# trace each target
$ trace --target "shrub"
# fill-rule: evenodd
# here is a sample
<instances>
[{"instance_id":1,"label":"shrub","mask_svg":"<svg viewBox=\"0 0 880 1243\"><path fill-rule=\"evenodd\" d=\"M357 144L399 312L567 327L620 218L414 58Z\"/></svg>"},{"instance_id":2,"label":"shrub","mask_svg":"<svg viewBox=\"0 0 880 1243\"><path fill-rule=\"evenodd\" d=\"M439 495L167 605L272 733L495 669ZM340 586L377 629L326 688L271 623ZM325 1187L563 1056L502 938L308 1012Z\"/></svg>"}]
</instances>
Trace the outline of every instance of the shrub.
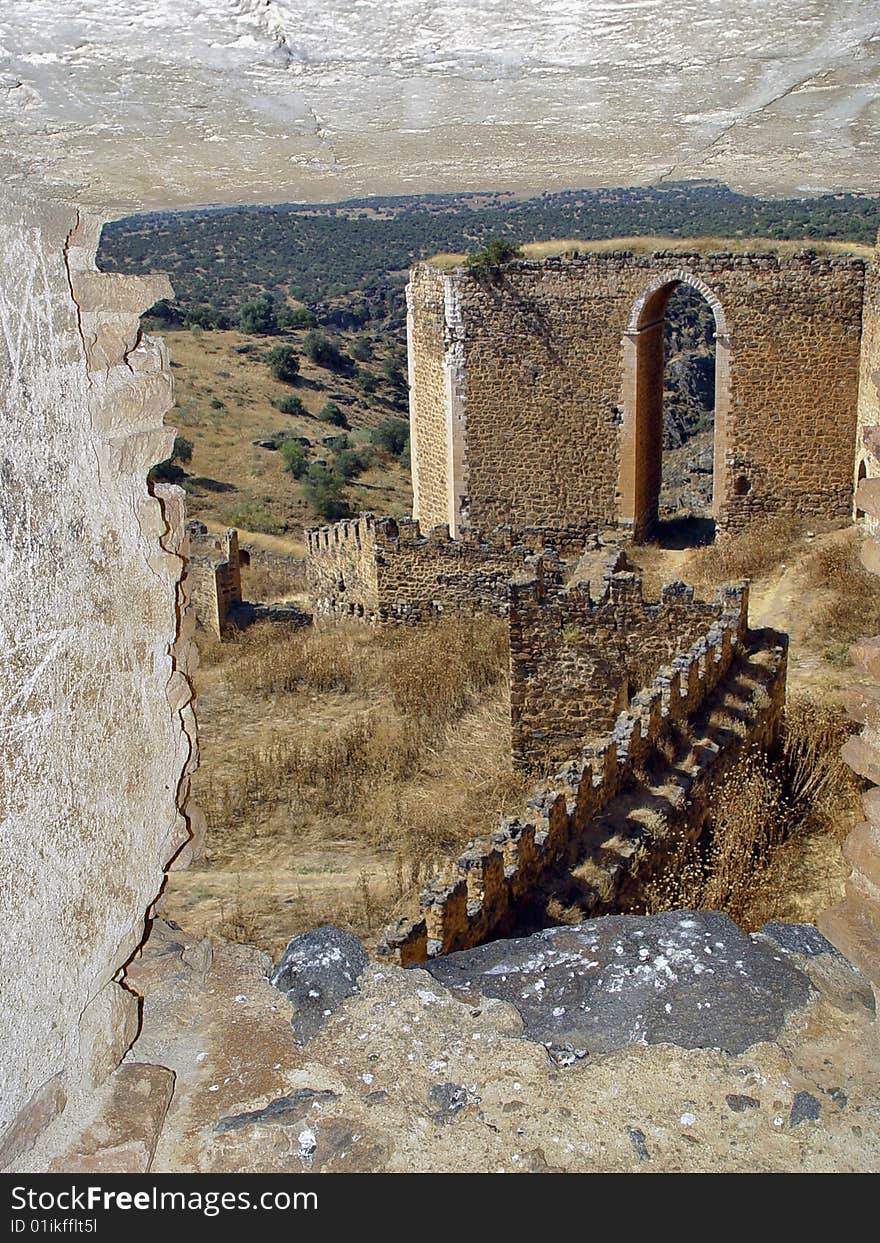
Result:
<instances>
[{"instance_id":1,"label":"shrub","mask_svg":"<svg viewBox=\"0 0 880 1243\"><path fill-rule=\"evenodd\" d=\"M370 432L370 439L373 444L392 456L401 456L408 447L409 439L409 426L406 421L394 418L389 418L384 420Z\"/></svg>"},{"instance_id":2,"label":"shrub","mask_svg":"<svg viewBox=\"0 0 880 1243\"><path fill-rule=\"evenodd\" d=\"M368 452L345 446L335 453L334 462L334 470L346 481L353 479L368 469L371 463L371 459Z\"/></svg>"},{"instance_id":3,"label":"shrub","mask_svg":"<svg viewBox=\"0 0 880 1243\"><path fill-rule=\"evenodd\" d=\"M294 440L286 440L280 444L279 448L281 457L287 470L292 474L295 479L299 479L304 475L308 465L307 453L303 445Z\"/></svg>"},{"instance_id":4,"label":"shrub","mask_svg":"<svg viewBox=\"0 0 880 1243\"><path fill-rule=\"evenodd\" d=\"M293 416L308 417L309 413L300 397L289 395L279 400L276 404L277 409L285 415Z\"/></svg>"},{"instance_id":5,"label":"shrub","mask_svg":"<svg viewBox=\"0 0 880 1243\"><path fill-rule=\"evenodd\" d=\"M190 440L179 435L174 438L173 446L172 459L181 463L188 464L192 458L193 445Z\"/></svg>"},{"instance_id":6,"label":"shrub","mask_svg":"<svg viewBox=\"0 0 880 1243\"><path fill-rule=\"evenodd\" d=\"M193 443L186 438L178 435L173 441L172 455L167 459L153 466L148 475L150 482L162 482L182 484L187 480L186 473L178 463L188 464L192 459Z\"/></svg>"},{"instance_id":7,"label":"shrub","mask_svg":"<svg viewBox=\"0 0 880 1243\"><path fill-rule=\"evenodd\" d=\"M344 481L337 473L320 463L313 463L308 469L304 477L303 492L307 500L320 515L330 522L350 515L350 510L343 494Z\"/></svg>"},{"instance_id":8,"label":"shrub","mask_svg":"<svg viewBox=\"0 0 880 1243\"><path fill-rule=\"evenodd\" d=\"M303 349L310 360L317 366L334 371L344 371L348 369L348 361L335 343L322 333L312 331L307 334L303 342Z\"/></svg>"},{"instance_id":9,"label":"shrub","mask_svg":"<svg viewBox=\"0 0 880 1243\"><path fill-rule=\"evenodd\" d=\"M293 328L312 328L318 323L315 313L307 307L301 306L293 309L285 308L279 318L280 326L287 326Z\"/></svg>"},{"instance_id":10,"label":"shrub","mask_svg":"<svg viewBox=\"0 0 880 1243\"><path fill-rule=\"evenodd\" d=\"M300 365L296 351L290 345L277 345L269 352L267 360L272 374L277 380L291 384L295 383L299 375Z\"/></svg>"},{"instance_id":11,"label":"shrub","mask_svg":"<svg viewBox=\"0 0 880 1243\"><path fill-rule=\"evenodd\" d=\"M245 333L253 335L271 335L277 331L277 316L274 301L268 294L246 303L240 309L238 321L240 330Z\"/></svg>"},{"instance_id":12,"label":"shrub","mask_svg":"<svg viewBox=\"0 0 880 1243\"><path fill-rule=\"evenodd\" d=\"M347 417L345 413L337 403L331 401L326 403L319 412L318 417L321 420L342 428L347 429L349 425Z\"/></svg>"},{"instance_id":13,"label":"shrub","mask_svg":"<svg viewBox=\"0 0 880 1243\"><path fill-rule=\"evenodd\" d=\"M361 369L358 374L356 381L357 387L366 395L370 395L374 393L380 385L378 379L372 372Z\"/></svg>"},{"instance_id":14,"label":"shrub","mask_svg":"<svg viewBox=\"0 0 880 1243\"><path fill-rule=\"evenodd\" d=\"M282 522L276 517L265 503L258 501L244 501L226 511L226 521L233 527L269 534L280 534L284 528Z\"/></svg>"},{"instance_id":15,"label":"shrub","mask_svg":"<svg viewBox=\"0 0 880 1243\"><path fill-rule=\"evenodd\" d=\"M491 240L484 249L468 257L465 265L472 269L484 269L500 265L523 256L523 253L519 245L504 237L499 237Z\"/></svg>"}]
</instances>

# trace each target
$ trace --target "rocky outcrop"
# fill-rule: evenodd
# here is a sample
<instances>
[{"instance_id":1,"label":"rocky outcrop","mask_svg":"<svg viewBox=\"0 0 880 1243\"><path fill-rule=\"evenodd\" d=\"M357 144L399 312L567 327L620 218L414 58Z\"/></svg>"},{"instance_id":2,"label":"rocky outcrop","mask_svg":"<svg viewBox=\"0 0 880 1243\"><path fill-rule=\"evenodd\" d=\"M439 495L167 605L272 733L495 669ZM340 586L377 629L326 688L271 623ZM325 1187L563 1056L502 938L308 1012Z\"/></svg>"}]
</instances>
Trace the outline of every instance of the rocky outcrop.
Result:
<instances>
[{"instance_id":1,"label":"rocky outcrop","mask_svg":"<svg viewBox=\"0 0 880 1243\"><path fill-rule=\"evenodd\" d=\"M861 799L866 818L850 834L844 845L844 854L853 868L846 885L845 902L820 916L819 924L821 930L876 982L880 985L880 787L880 700L877 695L880 678L880 636L863 639L850 647L850 658L862 677L862 683L849 691L847 702L850 717L863 726L861 733L849 739L842 750L843 757L853 770L871 785ZM855 506L865 519L866 531L861 550L862 562L871 573L880 573L880 540L875 535L880 517L880 494L877 478L865 478L859 482L855 496ZM880 467L880 441L876 437L877 427L863 429L863 451L872 462L872 476Z\"/></svg>"},{"instance_id":2,"label":"rocky outcrop","mask_svg":"<svg viewBox=\"0 0 880 1243\"><path fill-rule=\"evenodd\" d=\"M873 995L867 981L811 928L774 924L749 937L721 914L678 912L658 917L600 919L451 956L426 970L365 963L356 985L303 1046L291 1034L289 1005L267 979L272 964L256 950L226 942L198 942L161 920L130 975L143 995L143 1027L136 1054L175 1073L175 1090L151 1161L151 1172L514 1171L870 1171L880 1167L880 1077ZM50 1131L31 1156L30 1168L41 1169L61 1152L75 1153L75 1133ZM144 1125L131 1116L127 1128L107 1117L108 1132L122 1145ZM356 940L344 949L348 962L361 957ZM154 1070L132 1062L132 1075L152 1077ZM341 944L334 935L324 946L329 956Z\"/></svg>"},{"instance_id":3,"label":"rocky outcrop","mask_svg":"<svg viewBox=\"0 0 880 1243\"><path fill-rule=\"evenodd\" d=\"M608 916L573 927L553 927L524 938L494 942L430 961L425 969L457 995L480 994L510 1003L521 1014L526 1035L541 1042L562 1065L589 1055L608 1053L637 1044L672 1044L685 1048L713 1047L739 1054L755 1043L777 1039L788 1015L806 1004L813 990L808 974L795 963L818 954L832 955L847 987L870 1009L874 1002L869 984L813 929L787 931L787 925L770 925L759 934L748 936L721 912L673 911L650 917Z\"/></svg>"}]
</instances>

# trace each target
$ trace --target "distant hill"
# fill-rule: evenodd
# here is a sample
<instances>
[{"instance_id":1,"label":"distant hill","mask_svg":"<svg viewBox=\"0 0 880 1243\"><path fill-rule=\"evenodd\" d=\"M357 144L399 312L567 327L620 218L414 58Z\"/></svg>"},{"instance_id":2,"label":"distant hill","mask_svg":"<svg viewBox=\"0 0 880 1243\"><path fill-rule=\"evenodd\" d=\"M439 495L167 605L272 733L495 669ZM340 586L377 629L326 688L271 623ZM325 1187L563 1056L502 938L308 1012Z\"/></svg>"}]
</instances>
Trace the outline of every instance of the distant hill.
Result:
<instances>
[{"instance_id":1,"label":"distant hill","mask_svg":"<svg viewBox=\"0 0 880 1243\"><path fill-rule=\"evenodd\" d=\"M345 326L401 319L401 291L409 264L438 252L466 252L478 249L496 235L523 242L563 237L597 239L643 235L757 237L874 243L880 223L880 199L854 194L835 194L812 198L766 200L738 194L715 182L686 182L650 187L555 192L524 200L503 192L356 199L337 204L228 208L144 215L112 222L104 228L98 263L103 270L139 273L160 270L169 273L175 289L174 303L162 309L171 321L227 326L236 322L242 303L266 291L282 302L305 302L331 324L342 300L348 317Z\"/></svg>"}]
</instances>

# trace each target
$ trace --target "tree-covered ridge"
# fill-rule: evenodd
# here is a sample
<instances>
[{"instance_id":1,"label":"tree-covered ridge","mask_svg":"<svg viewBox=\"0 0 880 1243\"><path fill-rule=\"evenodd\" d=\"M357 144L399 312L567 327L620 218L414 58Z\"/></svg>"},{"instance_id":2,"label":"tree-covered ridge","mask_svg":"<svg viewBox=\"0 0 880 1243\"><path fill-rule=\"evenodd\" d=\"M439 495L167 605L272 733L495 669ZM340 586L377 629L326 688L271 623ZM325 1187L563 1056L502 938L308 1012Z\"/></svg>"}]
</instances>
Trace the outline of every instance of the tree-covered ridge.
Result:
<instances>
[{"instance_id":1,"label":"tree-covered ridge","mask_svg":"<svg viewBox=\"0 0 880 1243\"><path fill-rule=\"evenodd\" d=\"M98 260L102 270L140 273L162 269L171 276L176 299L169 311L180 318L208 324L220 317L237 320L242 304L267 291L282 303L289 299L315 306L360 290L362 320L396 316L399 311L399 291L410 263L435 253L475 251L497 237L520 243L559 237L591 239L653 235L680 237L714 236L828 240L874 243L880 223L880 199L843 193L803 199L765 200L736 193L718 183L700 182L651 187L556 192L521 201L502 193L356 199L340 204L229 208L145 215L112 222L105 227Z\"/></svg>"}]
</instances>

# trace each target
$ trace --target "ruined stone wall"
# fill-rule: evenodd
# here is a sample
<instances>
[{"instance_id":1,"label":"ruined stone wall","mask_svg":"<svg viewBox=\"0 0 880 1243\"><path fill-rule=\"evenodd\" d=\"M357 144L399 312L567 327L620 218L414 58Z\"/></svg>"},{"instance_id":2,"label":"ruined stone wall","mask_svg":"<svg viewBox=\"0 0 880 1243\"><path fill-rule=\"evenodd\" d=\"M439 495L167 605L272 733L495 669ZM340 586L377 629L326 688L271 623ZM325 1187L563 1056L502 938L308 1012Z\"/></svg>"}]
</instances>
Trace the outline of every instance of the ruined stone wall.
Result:
<instances>
[{"instance_id":1,"label":"ruined stone wall","mask_svg":"<svg viewBox=\"0 0 880 1243\"><path fill-rule=\"evenodd\" d=\"M166 865L186 844L192 831L182 810L195 757L182 573L180 489L147 490L147 471L170 453L175 430L161 425L172 398L165 346L140 334L139 314L171 290L165 279L98 274L93 264L100 223L58 204L58 194L18 195L6 188L0 219L0 422L3 430L0 548L6 604L0 615L0 701L3 705L0 756L0 932L3 1015L0 1067L0 1169L16 1158L71 1097L100 1081L120 1059L138 1031L137 998L124 987L124 967L144 935L145 918L160 890Z\"/></svg>"},{"instance_id":2,"label":"ruined stone wall","mask_svg":"<svg viewBox=\"0 0 880 1243\"><path fill-rule=\"evenodd\" d=\"M557 764L578 751L585 743L607 732L634 693L651 684L660 667L688 648L716 622L732 615L742 631L747 613L747 588L723 588L714 602L695 601L693 589L680 582L663 587L659 602L644 601L640 579L632 573L610 571L594 599L588 582L564 587L546 577L540 564L533 580L512 585L510 601L511 715L513 761L516 766L528 770Z\"/></svg>"},{"instance_id":3,"label":"ruined stone wall","mask_svg":"<svg viewBox=\"0 0 880 1243\"><path fill-rule=\"evenodd\" d=\"M327 527L309 529L306 533L308 552L306 564L306 586L316 614L340 617L350 616L372 619L378 616L379 602L375 528L377 523L372 515L365 514L354 520L344 520Z\"/></svg>"},{"instance_id":4,"label":"ruined stone wall","mask_svg":"<svg viewBox=\"0 0 880 1243\"><path fill-rule=\"evenodd\" d=\"M742 694L737 663L746 643L739 615L729 614L711 626L706 635L659 673L653 685L636 697L630 710L620 715L612 732L596 744L579 752L527 802L534 815L530 820L506 819L488 841L472 843L448 872L427 885L420 898L421 917L403 919L387 931L379 950L405 965L474 946L500 935L507 935L533 903L536 892L579 859L586 843L596 840L598 849L590 853L612 857L593 871L593 894L582 899L585 912L614 910L615 896L643 866L650 866L651 836L638 824L638 840L620 840L615 821L605 822L614 799L632 788L638 774L651 764L672 732L687 735L694 721L731 677L737 680L737 701ZM704 819L713 782L747 744L770 750L780 734L785 695L786 654L782 637L771 633L750 644L762 667L763 679L740 733L727 737L725 746L698 747L692 756L686 796L660 810L653 799L650 811L667 824L656 829L659 840L685 817Z\"/></svg>"},{"instance_id":5,"label":"ruined stone wall","mask_svg":"<svg viewBox=\"0 0 880 1243\"><path fill-rule=\"evenodd\" d=\"M422 524L412 519L378 519L366 514L359 518L308 531L307 583L316 613L338 617L352 617L375 622L419 622L451 612L506 614L510 576L544 542L545 532L513 533L507 528L485 537L468 531L460 541L451 539L448 525L436 526L425 536Z\"/></svg>"},{"instance_id":6,"label":"ruined stone wall","mask_svg":"<svg viewBox=\"0 0 880 1243\"><path fill-rule=\"evenodd\" d=\"M864 268L862 260L768 255L692 255L659 252L649 257L616 252L518 262L478 275L460 269L445 275L418 264L411 277L415 439L413 461L423 518L440 521L443 504L451 505L459 523L486 530L498 525L595 525L633 521L631 473L656 473L657 429L648 426L651 403L639 389L651 364L652 315L662 316L668 294L680 280L696 286L714 306L719 331L715 493L716 516L722 527L742 527L754 514L780 512L826 519L848 515L851 504ZM457 460L458 478L429 488L427 479L442 455L435 446L423 460L422 444L444 427L437 376L445 365L456 374L457 395L447 386L443 396L450 430L446 436L447 460ZM439 333L441 289L445 300L446 333Z\"/></svg>"},{"instance_id":7,"label":"ruined stone wall","mask_svg":"<svg viewBox=\"0 0 880 1243\"><path fill-rule=\"evenodd\" d=\"M449 395L447 389L447 302L449 295L449 284L442 274L422 265L414 273L407 291L408 323L408 350L410 389L410 441L413 466L413 515L428 530L437 525L450 523L452 479L450 469Z\"/></svg>"},{"instance_id":8,"label":"ruined stone wall","mask_svg":"<svg viewBox=\"0 0 880 1243\"><path fill-rule=\"evenodd\" d=\"M861 520L869 533L876 534L880 526L872 511L877 508L877 500L880 495L880 478L880 248L877 249L874 261L866 273L862 334L862 344L858 404L858 425L854 469L854 480L857 488L862 480L866 481L863 497L856 496L854 506L856 517Z\"/></svg>"},{"instance_id":9,"label":"ruined stone wall","mask_svg":"<svg viewBox=\"0 0 880 1243\"><path fill-rule=\"evenodd\" d=\"M190 520L188 527L188 555L187 578L197 622L220 638L227 633L232 625L231 614L242 602L241 574L242 554L239 549L237 530L230 528L220 535L209 532L203 523Z\"/></svg>"}]
</instances>

